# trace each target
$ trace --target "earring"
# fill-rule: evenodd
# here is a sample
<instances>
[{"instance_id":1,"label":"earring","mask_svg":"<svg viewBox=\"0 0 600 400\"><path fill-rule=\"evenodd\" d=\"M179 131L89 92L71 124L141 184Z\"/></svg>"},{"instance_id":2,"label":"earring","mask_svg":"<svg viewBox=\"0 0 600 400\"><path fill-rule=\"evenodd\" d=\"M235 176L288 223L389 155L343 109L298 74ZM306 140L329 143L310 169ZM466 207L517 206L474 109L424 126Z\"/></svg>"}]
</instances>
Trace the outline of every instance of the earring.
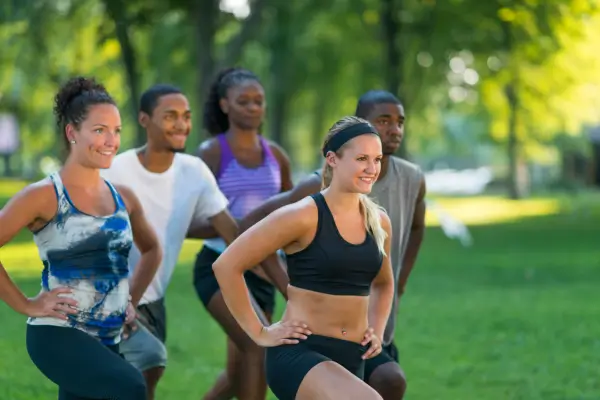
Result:
<instances>
[{"instance_id":1,"label":"earring","mask_svg":"<svg viewBox=\"0 0 600 400\"><path fill-rule=\"evenodd\" d=\"M75 144L76 143L75 140L70 140L70 141L71 144Z\"/></svg>"}]
</instances>

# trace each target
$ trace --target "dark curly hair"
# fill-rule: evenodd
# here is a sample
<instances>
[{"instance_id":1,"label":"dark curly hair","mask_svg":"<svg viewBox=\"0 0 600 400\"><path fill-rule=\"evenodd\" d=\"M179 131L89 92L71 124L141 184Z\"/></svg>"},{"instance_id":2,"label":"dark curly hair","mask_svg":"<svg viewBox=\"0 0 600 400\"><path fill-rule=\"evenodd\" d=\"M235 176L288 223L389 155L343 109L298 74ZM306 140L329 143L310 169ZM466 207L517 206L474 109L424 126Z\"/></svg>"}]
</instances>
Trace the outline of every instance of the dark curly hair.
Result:
<instances>
[{"instance_id":1,"label":"dark curly hair","mask_svg":"<svg viewBox=\"0 0 600 400\"><path fill-rule=\"evenodd\" d=\"M243 83L249 81L254 81L260 84L259 78L249 70L241 68L227 68L219 72L210 87L207 99L204 105L204 114L203 127L212 135L216 135L225 132L229 129L229 123L228 116L222 110L219 103L221 99L226 97L228 89L238 86Z\"/></svg>"},{"instance_id":2,"label":"dark curly hair","mask_svg":"<svg viewBox=\"0 0 600 400\"><path fill-rule=\"evenodd\" d=\"M102 84L96 82L95 78L87 78L79 76L71 79L64 84L55 96L54 101L54 112L61 135L68 149L69 147L69 141L65 133L65 129L68 124L72 124L78 129L81 123L86 119L90 106L98 104L108 104L117 105L113 99Z\"/></svg>"}]
</instances>

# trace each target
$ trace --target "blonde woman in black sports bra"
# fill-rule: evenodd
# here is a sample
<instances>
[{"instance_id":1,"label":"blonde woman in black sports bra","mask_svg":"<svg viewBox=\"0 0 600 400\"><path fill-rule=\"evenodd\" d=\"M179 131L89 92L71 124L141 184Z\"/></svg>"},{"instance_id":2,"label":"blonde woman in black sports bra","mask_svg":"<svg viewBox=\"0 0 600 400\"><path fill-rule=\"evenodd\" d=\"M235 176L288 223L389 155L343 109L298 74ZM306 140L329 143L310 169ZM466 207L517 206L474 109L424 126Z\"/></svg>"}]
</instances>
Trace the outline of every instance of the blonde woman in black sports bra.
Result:
<instances>
[{"instance_id":1,"label":"blonde woman in black sports bra","mask_svg":"<svg viewBox=\"0 0 600 400\"><path fill-rule=\"evenodd\" d=\"M323 191L274 212L248 230L232 243L213 265L225 302L240 325L256 343L267 348L267 380L272 391L280 400L345 399L381 399L380 395L363 381L365 360L381 353L381 340L391 308L394 291L393 275L389 259L391 232L391 224L385 212L367 197L379 174L382 155L382 144L375 128L365 120L355 117L344 117L331 128L323 146L323 154L326 160L323 172ZM290 281L287 307L281 321L265 327L252 308L243 273L280 248L286 251Z\"/></svg>"}]
</instances>

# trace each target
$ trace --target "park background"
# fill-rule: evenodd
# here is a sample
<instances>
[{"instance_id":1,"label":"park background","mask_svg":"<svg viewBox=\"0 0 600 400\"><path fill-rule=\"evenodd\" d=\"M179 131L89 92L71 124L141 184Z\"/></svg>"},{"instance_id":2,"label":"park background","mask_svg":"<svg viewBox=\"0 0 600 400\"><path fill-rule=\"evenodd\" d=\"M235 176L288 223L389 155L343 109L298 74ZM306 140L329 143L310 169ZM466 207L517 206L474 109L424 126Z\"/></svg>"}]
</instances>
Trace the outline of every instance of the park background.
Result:
<instances>
[{"instance_id":1,"label":"park background","mask_svg":"<svg viewBox=\"0 0 600 400\"><path fill-rule=\"evenodd\" d=\"M191 100L195 126L187 145L190 154L206 136L201 127L202 106L211 78L223 66L239 65L255 71L261 78L267 92L268 114L262 133L281 144L291 156L296 181L320 164L319 149L328 127L341 116L353 114L358 96L369 89L389 89L402 99L407 113L406 140L398 154L418 164L426 173L428 188L427 230L421 253L400 307L397 342L408 379L407 400L600 400L599 238L600 225L600 2L596 0L324 0L3 0L0 11L0 207L27 183L40 179L59 166L62 142L52 116L52 97L61 84L76 73L97 77L118 100L124 122L122 150L142 144L145 136L136 123L139 95L149 86L160 81L180 86ZM225 336L208 316L193 292L191 263L202 242L187 241L167 296L169 366L158 390L158 400L201 399L225 365ZM41 400L56 398L56 388L30 362L25 347L25 318L0 303L0 400ZM28 296L38 292L42 266L29 232L23 232L0 250L0 260Z\"/></svg>"}]
</instances>

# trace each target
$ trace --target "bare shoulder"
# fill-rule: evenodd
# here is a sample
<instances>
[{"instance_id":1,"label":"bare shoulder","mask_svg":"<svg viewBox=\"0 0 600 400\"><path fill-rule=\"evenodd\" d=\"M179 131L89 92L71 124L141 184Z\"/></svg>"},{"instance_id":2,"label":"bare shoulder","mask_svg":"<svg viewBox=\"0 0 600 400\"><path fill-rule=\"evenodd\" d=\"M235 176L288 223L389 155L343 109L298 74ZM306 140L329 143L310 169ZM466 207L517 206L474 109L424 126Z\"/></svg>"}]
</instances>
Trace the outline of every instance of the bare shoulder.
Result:
<instances>
[{"instance_id":1,"label":"bare shoulder","mask_svg":"<svg viewBox=\"0 0 600 400\"><path fill-rule=\"evenodd\" d=\"M278 160L289 160L289 156L285 150L280 145L273 141L267 139L267 143L274 156L278 158Z\"/></svg>"},{"instance_id":2,"label":"bare shoulder","mask_svg":"<svg viewBox=\"0 0 600 400\"><path fill-rule=\"evenodd\" d=\"M129 187L123 184L113 184L113 185L123 200L127 209L130 214L138 208L140 203L138 199L133 190Z\"/></svg>"},{"instance_id":3,"label":"bare shoulder","mask_svg":"<svg viewBox=\"0 0 600 400\"><path fill-rule=\"evenodd\" d=\"M56 208L56 200L57 196L55 187L51 179L48 177L36 182L29 184L16 194L11 200L22 202L27 202L28 205L32 205L36 204L42 205L47 204L50 200L54 200L54 212Z\"/></svg>"},{"instance_id":4,"label":"bare shoulder","mask_svg":"<svg viewBox=\"0 0 600 400\"><path fill-rule=\"evenodd\" d=\"M284 223L289 226L294 228L301 227L309 227L315 224L315 222L318 218L318 212L316 204L310 196L308 196L296 202L287 205L276 210L264 219L266 223Z\"/></svg>"},{"instance_id":5,"label":"bare shoulder","mask_svg":"<svg viewBox=\"0 0 600 400\"><path fill-rule=\"evenodd\" d=\"M391 221L386 211L382 208L379 209L379 210L381 225L384 230L390 234L392 229L391 228Z\"/></svg>"},{"instance_id":6,"label":"bare shoulder","mask_svg":"<svg viewBox=\"0 0 600 400\"><path fill-rule=\"evenodd\" d=\"M208 155L208 156L220 153L220 146L219 141L215 138L210 138L201 142L196 151L196 155L202 158L203 155Z\"/></svg>"},{"instance_id":7,"label":"bare shoulder","mask_svg":"<svg viewBox=\"0 0 600 400\"><path fill-rule=\"evenodd\" d=\"M42 194L50 194L55 195L55 188L53 183L49 176L45 178L30 184L25 187L21 192L25 192L31 194L39 195Z\"/></svg>"},{"instance_id":8,"label":"bare shoulder","mask_svg":"<svg viewBox=\"0 0 600 400\"><path fill-rule=\"evenodd\" d=\"M14 195L0 211L0 216L5 217L18 215L24 219L24 223L29 225L38 221L46 222L52 219L56 214L58 203L56 190L52 181L50 178L46 178L26 186Z\"/></svg>"},{"instance_id":9,"label":"bare shoulder","mask_svg":"<svg viewBox=\"0 0 600 400\"><path fill-rule=\"evenodd\" d=\"M221 154L221 150L219 142L216 138L211 138L202 142L199 146L196 152L196 156L206 163L206 164L211 170L215 175L218 170L220 161Z\"/></svg>"}]
</instances>

